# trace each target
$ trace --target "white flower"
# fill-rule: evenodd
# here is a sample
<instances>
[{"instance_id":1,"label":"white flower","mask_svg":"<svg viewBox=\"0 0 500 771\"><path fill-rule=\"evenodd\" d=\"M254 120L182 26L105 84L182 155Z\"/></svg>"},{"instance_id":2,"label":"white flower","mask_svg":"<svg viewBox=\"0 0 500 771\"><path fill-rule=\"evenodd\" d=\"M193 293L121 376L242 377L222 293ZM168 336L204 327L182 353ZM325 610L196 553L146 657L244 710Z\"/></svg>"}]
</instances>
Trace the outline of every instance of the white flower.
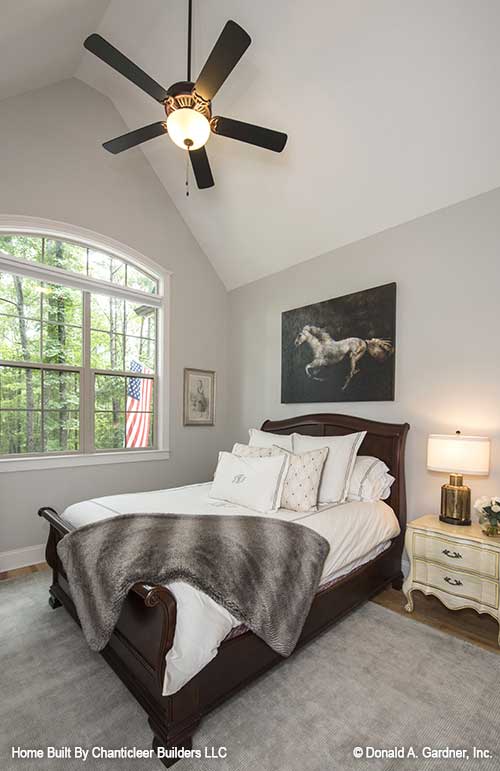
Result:
<instances>
[{"instance_id":1,"label":"white flower","mask_svg":"<svg viewBox=\"0 0 500 771\"><path fill-rule=\"evenodd\" d=\"M491 507L493 512L496 513L500 512L500 505L497 504L492 502L492 506Z\"/></svg>"},{"instance_id":2,"label":"white flower","mask_svg":"<svg viewBox=\"0 0 500 771\"><path fill-rule=\"evenodd\" d=\"M483 496L475 500L474 507L474 508L477 512L481 512L483 511L485 506L489 506L491 504L491 500L488 496Z\"/></svg>"}]
</instances>

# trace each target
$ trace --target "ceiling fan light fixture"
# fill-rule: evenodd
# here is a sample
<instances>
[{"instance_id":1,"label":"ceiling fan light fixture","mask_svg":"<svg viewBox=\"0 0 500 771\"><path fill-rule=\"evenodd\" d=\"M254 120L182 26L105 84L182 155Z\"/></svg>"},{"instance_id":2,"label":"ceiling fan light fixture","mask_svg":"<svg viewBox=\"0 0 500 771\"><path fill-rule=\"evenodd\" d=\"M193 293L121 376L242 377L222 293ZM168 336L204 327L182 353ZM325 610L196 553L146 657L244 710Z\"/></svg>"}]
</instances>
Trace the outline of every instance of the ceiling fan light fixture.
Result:
<instances>
[{"instance_id":1,"label":"ceiling fan light fixture","mask_svg":"<svg viewBox=\"0 0 500 771\"><path fill-rule=\"evenodd\" d=\"M251 39L247 32L233 20L227 21L194 83L191 78L192 22L192 0L188 0L188 10L187 80L174 83L166 90L124 54L96 32L84 40L85 48L163 106L167 119L138 128L104 143L103 147L110 153L117 154L167 133L179 148L190 151L188 157L199 189L206 189L215 185L205 147L211 133L280 153L287 142L287 134L222 116L212 116L212 100L231 73L251 43Z\"/></svg>"},{"instance_id":2,"label":"ceiling fan light fixture","mask_svg":"<svg viewBox=\"0 0 500 771\"><path fill-rule=\"evenodd\" d=\"M187 107L174 110L170 112L167 118L167 127L168 135L176 145L182 149L196 150L204 146L208 140L210 133L210 124L207 118L202 113Z\"/></svg>"}]
</instances>

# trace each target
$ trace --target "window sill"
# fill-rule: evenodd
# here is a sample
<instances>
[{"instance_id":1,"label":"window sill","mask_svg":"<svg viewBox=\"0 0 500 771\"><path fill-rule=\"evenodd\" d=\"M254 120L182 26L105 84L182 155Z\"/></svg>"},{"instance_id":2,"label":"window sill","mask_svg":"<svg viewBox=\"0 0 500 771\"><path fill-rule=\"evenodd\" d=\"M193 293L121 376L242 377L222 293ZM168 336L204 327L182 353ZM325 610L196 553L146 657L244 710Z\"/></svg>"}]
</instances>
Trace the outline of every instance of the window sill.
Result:
<instances>
[{"instance_id":1,"label":"window sill","mask_svg":"<svg viewBox=\"0 0 500 771\"><path fill-rule=\"evenodd\" d=\"M141 451L123 451L95 453L78 455L43 456L18 458L6 458L0 459L0 472L12 472L49 469L54 468L72 468L82 466L90 466L108 464L117 464L135 462L160 461L168 460L170 456L170 450L145 450Z\"/></svg>"}]
</instances>

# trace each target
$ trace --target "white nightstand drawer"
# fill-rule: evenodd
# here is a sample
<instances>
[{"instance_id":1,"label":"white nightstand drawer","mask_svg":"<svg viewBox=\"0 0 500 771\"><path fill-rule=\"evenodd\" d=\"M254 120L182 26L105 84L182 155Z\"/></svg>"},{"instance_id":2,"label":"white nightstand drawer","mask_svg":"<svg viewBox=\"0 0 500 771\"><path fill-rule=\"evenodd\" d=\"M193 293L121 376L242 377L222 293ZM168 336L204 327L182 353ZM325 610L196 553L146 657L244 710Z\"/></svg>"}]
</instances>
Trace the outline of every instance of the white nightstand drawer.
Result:
<instances>
[{"instance_id":1,"label":"white nightstand drawer","mask_svg":"<svg viewBox=\"0 0 500 771\"><path fill-rule=\"evenodd\" d=\"M463 598L494 609L498 609L498 583L475 575L455 570L415 558L413 580L417 583Z\"/></svg>"},{"instance_id":2,"label":"white nightstand drawer","mask_svg":"<svg viewBox=\"0 0 500 771\"><path fill-rule=\"evenodd\" d=\"M448 539L441 536L419 532L413 532L413 552L415 556L419 557L445 565L452 569L469 571L493 578L498 578L498 565L499 553L478 545L465 544L459 540Z\"/></svg>"}]
</instances>

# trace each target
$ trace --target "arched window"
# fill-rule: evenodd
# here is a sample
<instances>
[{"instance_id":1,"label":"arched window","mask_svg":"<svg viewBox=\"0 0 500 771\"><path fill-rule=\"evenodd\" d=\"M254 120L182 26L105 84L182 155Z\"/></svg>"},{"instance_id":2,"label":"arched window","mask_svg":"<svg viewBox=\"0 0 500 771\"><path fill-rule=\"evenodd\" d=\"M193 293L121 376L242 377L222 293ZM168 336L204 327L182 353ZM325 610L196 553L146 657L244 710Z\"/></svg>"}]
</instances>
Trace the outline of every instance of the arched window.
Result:
<instances>
[{"instance_id":1,"label":"arched window","mask_svg":"<svg viewBox=\"0 0 500 771\"><path fill-rule=\"evenodd\" d=\"M0 460L29 458L94 457L96 462L113 453L130 455L166 449L164 428L161 424L160 391L164 392L163 350L159 349L165 315L165 286L168 276L128 256L124 247L109 249L109 241L101 247L95 240L62 237L61 232L0 229Z\"/></svg>"}]
</instances>

